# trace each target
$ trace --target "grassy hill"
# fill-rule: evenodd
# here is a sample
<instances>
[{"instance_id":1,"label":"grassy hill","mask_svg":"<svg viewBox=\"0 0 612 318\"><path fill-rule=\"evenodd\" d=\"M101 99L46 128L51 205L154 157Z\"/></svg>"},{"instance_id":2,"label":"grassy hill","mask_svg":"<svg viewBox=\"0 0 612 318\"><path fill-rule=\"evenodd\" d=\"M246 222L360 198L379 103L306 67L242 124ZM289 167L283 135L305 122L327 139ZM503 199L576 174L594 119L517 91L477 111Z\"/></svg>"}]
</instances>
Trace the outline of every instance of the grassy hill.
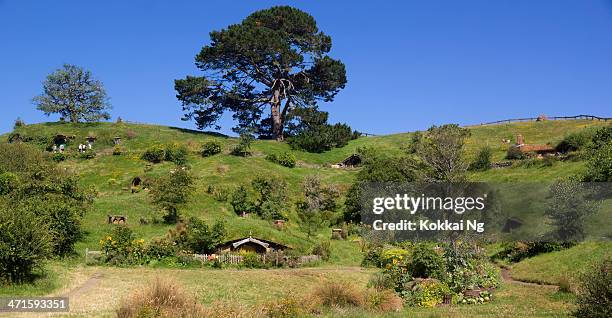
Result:
<instances>
[{"instance_id":1,"label":"grassy hill","mask_svg":"<svg viewBox=\"0 0 612 318\"><path fill-rule=\"evenodd\" d=\"M236 216L227 202L219 202L206 192L209 185L231 188L249 181L257 174L272 174L282 176L288 183L292 198L300 193L300 184L305 176L311 174L318 174L324 183L336 185L345 190L355 178L357 170L334 169L330 167L366 145L387 153L400 153L409 142L410 133L371 137L363 137L352 141L345 147L318 154L294 151L299 163L296 168L286 168L266 160L264 155L291 150L286 143L258 140L252 146L253 156L244 158L230 155L229 150L238 143L237 139L214 133L154 125L122 123L43 123L18 127L14 132L42 149L47 147L55 135L61 134L73 137L68 146L68 152L74 154L79 143L84 142L87 136L97 136L94 146L97 156L90 160L71 158L60 164L80 175L83 186L94 186L99 193L92 210L83 220L87 235L77 246L77 250L98 249L98 241L110 228L106 223L106 214L120 214L128 216L128 222L138 236L147 239L165 234L171 226L160 224L139 225L139 218L144 217L151 220L157 209L149 202L147 193L143 192L133 194L128 190L131 180L135 177L157 176L166 173L174 166L171 162L151 165L140 159L140 155L146 148L155 144L178 143L186 145L190 151L189 162L197 178L196 193L191 202L181 212L186 216L196 216L211 221L221 219L226 220L231 238L250 234L281 242L300 250L307 250L317 239L309 238L297 228L295 215L291 216L286 230L280 231L273 228L269 222L255 218L243 218ZM474 156L477 150L484 146L492 147L494 161L503 160L508 147L501 139L513 139L518 132L523 135L528 143L556 143L569 133L605 123L593 121L572 120L560 121L534 122L470 127L471 135L466 146L469 157ZM492 170L471 174L470 179L477 181L527 181L550 180L579 172L583 167L583 162L560 162L553 166L529 168L519 167ZM214 139L223 145L223 153L215 156L204 158L199 155L202 144ZM121 137L124 153L119 156L112 155L113 137ZM334 245L339 249L358 252L356 243L335 241ZM329 237L329 230L321 230L319 237ZM353 264L358 258L345 255ZM6 141L8 134L0 137Z\"/></svg>"}]
</instances>

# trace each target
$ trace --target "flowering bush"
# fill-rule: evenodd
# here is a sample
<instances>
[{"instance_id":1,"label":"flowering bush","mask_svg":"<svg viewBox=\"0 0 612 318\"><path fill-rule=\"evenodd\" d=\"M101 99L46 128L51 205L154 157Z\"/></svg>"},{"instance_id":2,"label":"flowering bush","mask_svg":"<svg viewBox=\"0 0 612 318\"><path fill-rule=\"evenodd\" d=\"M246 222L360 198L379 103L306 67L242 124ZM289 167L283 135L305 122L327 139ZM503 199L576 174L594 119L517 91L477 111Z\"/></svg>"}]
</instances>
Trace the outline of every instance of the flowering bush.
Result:
<instances>
[{"instance_id":1,"label":"flowering bush","mask_svg":"<svg viewBox=\"0 0 612 318\"><path fill-rule=\"evenodd\" d=\"M135 239L132 230L125 226L117 226L99 242L103 252L106 257L106 262L113 264L143 264L146 260L146 252L144 239Z\"/></svg>"}]
</instances>

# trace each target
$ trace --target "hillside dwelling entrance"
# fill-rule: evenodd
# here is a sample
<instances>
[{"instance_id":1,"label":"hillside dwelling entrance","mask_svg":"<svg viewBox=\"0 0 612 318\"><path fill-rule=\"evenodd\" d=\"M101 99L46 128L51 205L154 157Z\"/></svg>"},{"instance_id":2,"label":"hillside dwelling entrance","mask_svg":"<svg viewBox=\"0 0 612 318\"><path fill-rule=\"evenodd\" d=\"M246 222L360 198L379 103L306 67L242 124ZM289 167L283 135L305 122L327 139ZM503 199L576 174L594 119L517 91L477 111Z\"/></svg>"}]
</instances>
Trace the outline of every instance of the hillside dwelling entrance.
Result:
<instances>
[{"instance_id":1,"label":"hillside dwelling entrance","mask_svg":"<svg viewBox=\"0 0 612 318\"><path fill-rule=\"evenodd\" d=\"M137 176L133 178L131 184L132 187L139 187L141 185L142 181L142 179L138 176Z\"/></svg>"},{"instance_id":2,"label":"hillside dwelling entrance","mask_svg":"<svg viewBox=\"0 0 612 318\"><path fill-rule=\"evenodd\" d=\"M264 254L271 251L278 250L283 250L287 248L287 247L281 244L261 239L254 238L250 236L245 238L229 241L218 246L217 249L219 253L228 252L240 253L241 252L249 252L253 253Z\"/></svg>"},{"instance_id":3,"label":"hillside dwelling entrance","mask_svg":"<svg viewBox=\"0 0 612 318\"><path fill-rule=\"evenodd\" d=\"M361 159L359 155L357 154L352 154L352 155L348 157L339 163L331 166L334 168L352 168L360 165L361 163Z\"/></svg>"}]
</instances>

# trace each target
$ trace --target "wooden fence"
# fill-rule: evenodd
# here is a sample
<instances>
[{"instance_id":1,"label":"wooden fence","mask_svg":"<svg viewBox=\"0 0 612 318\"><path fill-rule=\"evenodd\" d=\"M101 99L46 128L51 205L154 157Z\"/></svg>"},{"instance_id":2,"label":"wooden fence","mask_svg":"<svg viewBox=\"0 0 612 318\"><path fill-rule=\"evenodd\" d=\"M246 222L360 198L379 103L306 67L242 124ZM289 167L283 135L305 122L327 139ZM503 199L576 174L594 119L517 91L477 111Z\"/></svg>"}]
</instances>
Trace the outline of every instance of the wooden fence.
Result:
<instances>
[{"instance_id":1,"label":"wooden fence","mask_svg":"<svg viewBox=\"0 0 612 318\"><path fill-rule=\"evenodd\" d=\"M591 115L585 115L581 115L571 116L559 116L545 117L544 120L587 120L608 121L612 121L612 118L608 117L602 117ZM474 125L468 125L470 126L503 124L504 123L522 122L543 120L539 117L530 117L528 118L518 118L502 120L490 122L483 123Z\"/></svg>"},{"instance_id":2,"label":"wooden fence","mask_svg":"<svg viewBox=\"0 0 612 318\"><path fill-rule=\"evenodd\" d=\"M223 254L193 254L193 257L198 260L204 264L208 262L217 261L226 264L236 265L240 264L243 260L243 256L238 254L225 253ZM318 255L306 255L297 257L296 262L299 265L301 265L313 262L320 261L321 257ZM277 257L276 262L280 260L277 258L287 258L287 256L283 256L279 254L265 255L267 254L258 254L259 259L263 262L266 262L266 257L268 261L276 261L273 259Z\"/></svg>"}]
</instances>

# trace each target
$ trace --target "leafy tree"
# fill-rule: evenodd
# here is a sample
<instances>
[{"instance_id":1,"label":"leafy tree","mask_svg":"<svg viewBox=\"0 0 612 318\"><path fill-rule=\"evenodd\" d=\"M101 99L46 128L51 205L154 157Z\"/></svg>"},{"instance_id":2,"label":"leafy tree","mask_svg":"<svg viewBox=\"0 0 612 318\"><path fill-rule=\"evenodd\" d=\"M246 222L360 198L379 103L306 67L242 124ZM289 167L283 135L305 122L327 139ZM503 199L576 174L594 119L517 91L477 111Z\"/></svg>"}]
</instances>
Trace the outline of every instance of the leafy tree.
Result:
<instances>
[{"instance_id":1,"label":"leafy tree","mask_svg":"<svg viewBox=\"0 0 612 318\"><path fill-rule=\"evenodd\" d=\"M287 183L281 178L271 175L272 176L258 175L251 183L252 187L258 195L254 203L254 207L256 211L262 218L269 219L286 219L282 210L287 199Z\"/></svg>"},{"instance_id":2,"label":"leafy tree","mask_svg":"<svg viewBox=\"0 0 612 318\"><path fill-rule=\"evenodd\" d=\"M481 148L477 154L475 159L470 164L469 169L475 171L484 171L489 169L491 164L492 150L489 146L484 146L486 147Z\"/></svg>"},{"instance_id":3,"label":"leafy tree","mask_svg":"<svg viewBox=\"0 0 612 318\"><path fill-rule=\"evenodd\" d=\"M553 240L558 240L566 242L578 242L583 240L586 236L585 229L586 218L596 212L598 208L598 203L592 200L593 194L589 187L579 182L578 181L558 181L551 185L549 192L549 199L547 207L544 214L549 217L555 229L551 234Z\"/></svg>"},{"instance_id":4,"label":"leafy tree","mask_svg":"<svg viewBox=\"0 0 612 318\"><path fill-rule=\"evenodd\" d=\"M251 145L254 139L254 136L249 132L244 132L240 134L239 143L232 149L231 153L232 155L246 157L251 155L250 148L251 150Z\"/></svg>"},{"instance_id":5,"label":"leafy tree","mask_svg":"<svg viewBox=\"0 0 612 318\"><path fill-rule=\"evenodd\" d=\"M149 193L152 199L152 202L157 205L167 213L163 216L166 223L176 223L180 218L178 209L183 205L187 203L194 190L193 185L194 179L190 172L184 167L179 167L179 168L172 170L169 174L162 177L157 180Z\"/></svg>"},{"instance_id":6,"label":"leafy tree","mask_svg":"<svg viewBox=\"0 0 612 318\"><path fill-rule=\"evenodd\" d=\"M439 127L433 126L426 131L416 146L416 154L422 161L426 168L422 178L427 181L457 182L465 180L465 175L468 165L463 156L465 140L470 136L470 131L455 124L448 124Z\"/></svg>"},{"instance_id":7,"label":"leafy tree","mask_svg":"<svg viewBox=\"0 0 612 318\"><path fill-rule=\"evenodd\" d=\"M38 218L34 212L26 209L17 209L7 202L0 202L0 283L19 283L33 279L34 270L41 269L45 259L51 255L52 246L48 229L43 220Z\"/></svg>"},{"instance_id":8,"label":"leafy tree","mask_svg":"<svg viewBox=\"0 0 612 318\"><path fill-rule=\"evenodd\" d=\"M230 199L230 203L236 214L249 213L253 211L253 203L250 201L246 187L241 185L233 192Z\"/></svg>"},{"instance_id":9,"label":"leafy tree","mask_svg":"<svg viewBox=\"0 0 612 318\"><path fill-rule=\"evenodd\" d=\"M58 113L64 118L68 118L73 124L83 120L90 122L102 119L110 119L110 114L105 111L111 109L106 92L101 82L93 78L90 72L80 67L73 65L65 64L62 68L49 75L43 83L43 94L35 97L33 101L37 108L42 111L47 115Z\"/></svg>"},{"instance_id":10,"label":"leafy tree","mask_svg":"<svg viewBox=\"0 0 612 318\"><path fill-rule=\"evenodd\" d=\"M331 188L322 186L319 176L306 176L302 184L304 198L297 203L297 209L300 220L300 224L309 237L326 222L331 219L331 214L337 209L336 200L339 196L338 192Z\"/></svg>"},{"instance_id":11,"label":"leafy tree","mask_svg":"<svg viewBox=\"0 0 612 318\"><path fill-rule=\"evenodd\" d=\"M44 159L40 151L26 144L1 144L0 149L0 171L6 171L0 174L4 180L0 197L10 202L12 207L16 209L29 211L44 223L49 232L53 253L61 257L72 253L74 244L81 236L81 219L91 205L94 193L79 187L77 178L63 169L58 168L54 163Z\"/></svg>"},{"instance_id":12,"label":"leafy tree","mask_svg":"<svg viewBox=\"0 0 612 318\"><path fill-rule=\"evenodd\" d=\"M194 218L192 216L187 225L187 237L185 243L190 250L196 253L206 253L213 252L215 247L219 244L222 243L227 233L226 232L224 221L218 221L211 227L205 222L200 219Z\"/></svg>"},{"instance_id":13,"label":"leafy tree","mask_svg":"<svg viewBox=\"0 0 612 318\"><path fill-rule=\"evenodd\" d=\"M593 152L587 161L587 170L583 177L583 180L589 182L608 182L612 181L612 143L609 143L593 151Z\"/></svg>"},{"instance_id":14,"label":"leafy tree","mask_svg":"<svg viewBox=\"0 0 612 318\"><path fill-rule=\"evenodd\" d=\"M182 102L185 113L183 120L195 119L198 129L213 126L220 128L217 123L222 114L227 111L234 112L233 118L239 122L237 129L255 128L261 136L270 135L280 141L284 136L283 131L289 114L295 109L316 107L317 101L332 101L336 95L346 84L345 66L342 62L333 59L327 55L331 48L331 37L319 31L313 17L303 11L287 6L278 6L254 12L238 24L230 25L225 29L210 32L211 44L203 47L200 53L195 57L197 67L205 73L200 77L188 76L184 79L174 80L178 99ZM269 115L263 114L269 106Z\"/></svg>"}]
</instances>

